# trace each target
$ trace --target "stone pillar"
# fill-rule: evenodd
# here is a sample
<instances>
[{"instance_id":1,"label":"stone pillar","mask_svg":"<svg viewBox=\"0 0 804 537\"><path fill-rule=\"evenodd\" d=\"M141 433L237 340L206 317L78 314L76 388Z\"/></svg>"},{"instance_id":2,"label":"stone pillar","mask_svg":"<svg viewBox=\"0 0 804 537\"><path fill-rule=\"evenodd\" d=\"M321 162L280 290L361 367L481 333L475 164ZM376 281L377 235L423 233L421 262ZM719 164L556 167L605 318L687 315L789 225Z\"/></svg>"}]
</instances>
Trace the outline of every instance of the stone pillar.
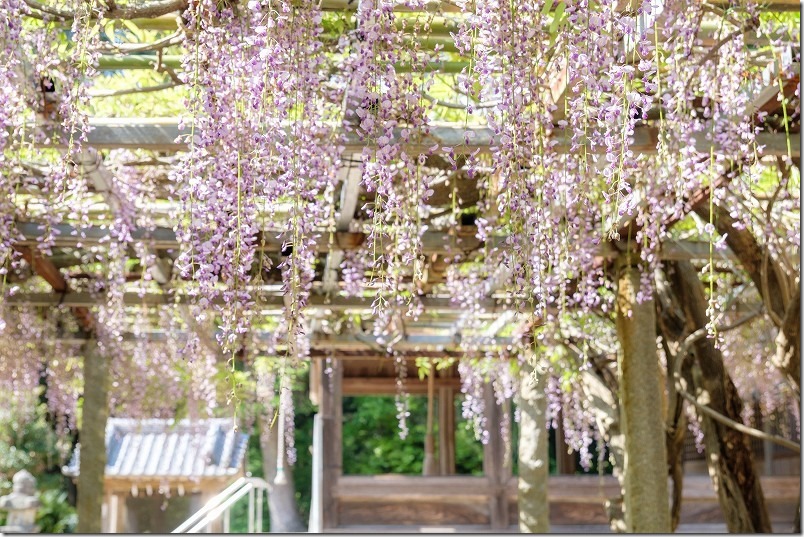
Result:
<instances>
[{"instance_id":1,"label":"stone pillar","mask_svg":"<svg viewBox=\"0 0 804 537\"><path fill-rule=\"evenodd\" d=\"M108 400L109 366L108 360L100 354L96 340L89 340L84 347L84 383L82 417L80 432L80 462L77 489L77 510L78 520L76 533L100 533L102 529L104 490L104 480L106 461L105 433L108 414Z\"/></svg>"},{"instance_id":2,"label":"stone pillar","mask_svg":"<svg viewBox=\"0 0 804 537\"><path fill-rule=\"evenodd\" d=\"M519 462L518 496L519 516L519 528L521 533L548 533L550 529L549 524L548 482L549 470L549 433L546 426L547 400L546 392L547 372L534 364L535 357L529 356L522 365L520 390L518 404L520 413L518 454Z\"/></svg>"},{"instance_id":3,"label":"stone pillar","mask_svg":"<svg viewBox=\"0 0 804 537\"><path fill-rule=\"evenodd\" d=\"M37 511L40 504L37 495L35 478L26 470L22 470L14 475L12 479L13 488L11 494L0 498L0 510L5 510L8 514L5 526L0 526L0 533L36 533L40 530L35 523Z\"/></svg>"},{"instance_id":4,"label":"stone pillar","mask_svg":"<svg viewBox=\"0 0 804 537\"><path fill-rule=\"evenodd\" d=\"M640 285L640 271L636 266L621 258L618 262L617 330L621 348L619 359L619 372L621 425L625 440L624 472L625 490L624 506L627 531L639 533L669 533L671 529L669 506L664 420L662 409L663 386L656 350L656 330L655 307L652 299L639 303L636 298Z\"/></svg>"}]
</instances>

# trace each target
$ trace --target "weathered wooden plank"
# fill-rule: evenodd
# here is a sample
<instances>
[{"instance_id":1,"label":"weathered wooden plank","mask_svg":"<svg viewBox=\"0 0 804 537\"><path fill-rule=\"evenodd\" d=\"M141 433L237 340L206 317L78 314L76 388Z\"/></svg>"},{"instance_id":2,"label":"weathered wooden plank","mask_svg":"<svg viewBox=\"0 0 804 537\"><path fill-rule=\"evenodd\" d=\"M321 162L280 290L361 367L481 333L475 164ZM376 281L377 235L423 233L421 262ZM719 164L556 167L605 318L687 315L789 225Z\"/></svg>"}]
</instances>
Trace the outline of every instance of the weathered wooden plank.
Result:
<instances>
[{"instance_id":1,"label":"weathered wooden plank","mask_svg":"<svg viewBox=\"0 0 804 537\"><path fill-rule=\"evenodd\" d=\"M342 500L367 502L382 501L405 502L414 501L428 501L438 498L447 498L451 501L483 504L487 503L491 488L486 477L470 476L420 476L379 475L375 476L344 476L339 480L335 493Z\"/></svg>"},{"instance_id":2,"label":"weathered wooden plank","mask_svg":"<svg viewBox=\"0 0 804 537\"><path fill-rule=\"evenodd\" d=\"M505 490L505 486L510 476L510 465L505 463L510 460L510 454L506 453L507 446L511 443L501 436L501 426L505 409L502 405L498 405L491 384L485 384L485 409L486 425L489 435L487 443L483 447L483 471L489 483L490 491L488 500L491 528L494 530L507 527L509 523L508 516L508 497Z\"/></svg>"},{"instance_id":3,"label":"weathered wooden plank","mask_svg":"<svg viewBox=\"0 0 804 537\"><path fill-rule=\"evenodd\" d=\"M14 246L21 254L23 258L31 267L33 271L44 279L51 287L55 292L64 294L69 292L69 286L67 281L64 276L51 260L43 256L34 248L26 246ZM80 327L88 334L93 332L95 325L95 319L89 310L89 306L72 306L71 311L78 322Z\"/></svg>"},{"instance_id":4,"label":"weathered wooden plank","mask_svg":"<svg viewBox=\"0 0 804 537\"><path fill-rule=\"evenodd\" d=\"M400 524L415 525L434 524L422 519L416 519L412 513L397 506L402 505L419 505L438 504L440 512L447 513L458 503L487 511L488 499L495 493L486 478L475 476L433 476L378 475L374 476L342 476L335 491L343 505L363 505L359 510L349 510L349 521L341 524ZM619 495L619 484L612 475L550 475L549 480L548 497L550 504L551 531L560 531L556 524L608 524L604 501ZM686 523L719 522L722 518L717 498L708 475L685 475L683 512L682 521ZM801 479L797 476L762 476L761 481L776 522L791 520ZM509 499L508 517L516 517L516 477L511 477L503 487ZM373 507L383 505L382 521L375 517Z\"/></svg>"},{"instance_id":5,"label":"weathered wooden plank","mask_svg":"<svg viewBox=\"0 0 804 537\"><path fill-rule=\"evenodd\" d=\"M486 244L492 247L503 244L507 236L493 236L485 243L476 238L476 226L460 226L447 231L427 231L421 236L422 250L425 255L436 254L452 254L477 250ZM53 246L60 248L98 245L110 239L109 229L103 226L76 227L65 223L51 228L56 235ZM710 260L709 242L684 240L680 241L666 240L657 255L666 260ZM322 253L332 250L353 250L363 246L366 237L364 233L340 231L333 234L331 243L329 233L322 231L316 239L315 250ZM179 246L175 231L166 227L157 227L153 229L135 228L132 232L132 239L142 241L154 250L177 250ZM15 227L23 238L15 244L20 247L35 247L45 234L45 229L41 224L30 222L17 222ZM279 253L286 242L285 237L278 236L278 232L266 231L255 243L266 245L261 248L267 252ZM624 240L615 244L603 242L596 254L602 258L613 258L628 247ZM714 259L734 261L735 257L729 249L714 251ZM380 249L390 246L391 239L381 241Z\"/></svg>"},{"instance_id":6,"label":"weathered wooden plank","mask_svg":"<svg viewBox=\"0 0 804 537\"><path fill-rule=\"evenodd\" d=\"M87 292L69 292L63 295L48 293L19 293L5 298L7 304L47 307L61 304L70 307L90 307L103 301L103 295L94 296ZM314 295L309 298L307 310L319 309L335 311L371 311L373 299L369 297L327 297L320 295ZM137 293L124 293L123 303L128 306L146 305L151 306L192 303L193 298L185 294L148 292L141 295ZM452 303L451 299L438 297L422 297L421 301L426 311L433 313L454 313L464 311L457 305ZM264 295L260 300L259 306L266 315L275 308L277 314L281 313L284 303L283 295L278 292ZM342 343L351 348L370 348L365 342L349 336L328 336L335 345ZM491 299L480 303L489 315L509 309L504 300ZM424 336L411 335L406 338L410 343L420 342L424 344L436 341ZM451 335L440 337L437 342L444 344L457 343L457 339ZM211 300L209 304L223 304L222 299Z\"/></svg>"},{"instance_id":7,"label":"weathered wooden plank","mask_svg":"<svg viewBox=\"0 0 804 537\"><path fill-rule=\"evenodd\" d=\"M349 378L344 378L342 384L343 394L351 396L364 395L393 395L398 391L396 379L387 377L353 377ZM408 378L405 382L405 389L406 393L417 395L422 395L427 393L427 381L423 381L416 378ZM434 381L436 386L441 387L447 387L453 389L460 389L460 378L436 378Z\"/></svg>"},{"instance_id":8,"label":"weathered wooden plank","mask_svg":"<svg viewBox=\"0 0 804 537\"><path fill-rule=\"evenodd\" d=\"M173 118L91 118L86 144L100 150L117 148L175 152L186 151L188 147L189 126L180 131L178 120ZM457 127L446 124L432 124L424 135L409 138L404 144L405 150L410 153L444 152L448 147L456 154L468 154L477 151L488 151L497 144L493 132L485 127ZM630 147L633 152L653 154L658 151L659 129L652 126L638 126L631 138ZM787 138L785 134L759 133L757 137L757 144L765 147L764 155L787 155ZM36 127L44 136L29 140L37 147L67 148L56 125L41 124ZM366 147L376 143L375 139L363 140L354 132L344 132L340 146L344 152L359 153ZM557 143L554 150L565 153L576 151L571 144L572 133L561 129L556 129L552 134ZM696 149L703 154L709 154L713 144L707 140L707 133L699 133L694 136ZM790 134L791 144L796 157L800 155L800 133ZM586 148L593 153L602 152L604 148L600 145ZM400 127L394 134L396 140L402 140ZM713 149L719 155L723 150L716 144Z\"/></svg>"},{"instance_id":9,"label":"weathered wooden plank","mask_svg":"<svg viewBox=\"0 0 804 537\"><path fill-rule=\"evenodd\" d=\"M479 504L465 503L449 501L430 501L384 502L365 503L348 501L342 504L340 513L343 524L358 524L368 522L372 524L421 525L444 526L442 525L488 524L488 515L486 506Z\"/></svg>"},{"instance_id":10,"label":"weathered wooden plank","mask_svg":"<svg viewBox=\"0 0 804 537\"><path fill-rule=\"evenodd\" d=\"M451 475L455 474L455 406L454 394L456 393L454 388L442 386L438 392L438 440L439 466L441 475Z\"/></svg>"},{"instance_id":11,"label":"weathered wooden plank","mask_svg":"<svg viewBox=\"0 0 804 537\"><path fill-rule=\"evenodd\" d=\"M320 480L321 494L321 516L320 523L322 530L332 527L336 527L339 523L339 501L335 491L342 474L342 377L343 369L340 360L333 359L329 368L324 367L320 368L320 377L321 393L319 411L321 418L323 452L321 452L323 472Z\"/></svg>"}]
</instances>

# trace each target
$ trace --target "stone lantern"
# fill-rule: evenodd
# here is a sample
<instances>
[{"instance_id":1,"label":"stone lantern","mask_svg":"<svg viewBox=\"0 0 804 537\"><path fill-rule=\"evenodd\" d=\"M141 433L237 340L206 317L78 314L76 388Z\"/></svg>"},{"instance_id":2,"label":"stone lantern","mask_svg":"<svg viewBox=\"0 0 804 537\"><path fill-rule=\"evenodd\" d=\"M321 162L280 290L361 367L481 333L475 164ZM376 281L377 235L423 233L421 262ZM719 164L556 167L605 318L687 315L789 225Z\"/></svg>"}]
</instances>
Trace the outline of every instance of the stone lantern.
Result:
<instances>
[{"instance_id":1,"label":"stone lantern","mask_svg":"<svg viewBox=\"0 0 804 537\"><path fill-rule=\"evenodd\" d=\"M6 510L8 514L5 526L0 526L0 533L36 533L40 530L35 524L37 510L40 504L36 491L36 480L28 471L22 470L14 475L12 493L6 496L0 497L0 510Z\"/></svg>"}]
</instances>

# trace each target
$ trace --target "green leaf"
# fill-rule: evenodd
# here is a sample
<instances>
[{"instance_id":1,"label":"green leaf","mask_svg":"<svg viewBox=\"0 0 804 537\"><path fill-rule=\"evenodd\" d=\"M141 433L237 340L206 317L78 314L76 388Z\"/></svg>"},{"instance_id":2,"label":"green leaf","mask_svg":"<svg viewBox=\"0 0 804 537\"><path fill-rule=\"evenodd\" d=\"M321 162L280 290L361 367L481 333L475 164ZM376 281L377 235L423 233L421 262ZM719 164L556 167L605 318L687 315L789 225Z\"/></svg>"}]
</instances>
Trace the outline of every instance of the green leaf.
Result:
<instances>
[{"instance_id":1,"label":"green leaf","mask_svg":"<svg viewBox=\"0 0 804 537\"><path fill-rule=\"evenodd\" d=\"M566 6L564 1L558 3L558 4L553 15L553 19L549 31L552 37L552 41L554 41L558 31L559 27L565 18L564 14Z\"/></svg>"},{"instance_id":2,"label":"green leaf","mask_svg":"<svg viewBox=\"0 0 804 537\"><path fill-rule=\"evenodd\" d=\"M144 35L137 25L130 20L120 19L120 22L136 37L139 42L143 42L145 40Z\"/></svg>"}]
</instances>

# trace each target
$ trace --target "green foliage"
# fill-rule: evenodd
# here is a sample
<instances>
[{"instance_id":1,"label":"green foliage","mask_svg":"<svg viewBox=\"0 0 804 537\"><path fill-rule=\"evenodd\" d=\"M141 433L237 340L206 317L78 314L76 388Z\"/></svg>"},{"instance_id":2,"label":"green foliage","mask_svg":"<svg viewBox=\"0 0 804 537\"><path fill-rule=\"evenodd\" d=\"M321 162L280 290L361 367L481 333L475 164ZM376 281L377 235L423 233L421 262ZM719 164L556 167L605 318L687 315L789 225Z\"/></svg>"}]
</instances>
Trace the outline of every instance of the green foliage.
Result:
<instances>
[{"instance_id":1,"label":"green foliage","mask_svg":"<svg viewBox=\"0 0 804 537\"><path fill-rule=\"evenodd\" d=\"M37 522L42 533L69 533L73 531L77 520L74 508L70 505L65 487L66 483L61 473L61 465L64 461L63 453L60 445L64 440L59 438L46 420L47 412L45 404L39 404L33 413L28 416L13 412L3 415L0 419L0 495L5 495L11 492L13 475L23 469L27 470L36 478L41 506L37 514ZM0 525L5 521L5 512L0 517Z\"/></svg>"},{"instance_id":2,"label":"green foliage","mask_svg":"<svg viewBox=\"0 0 804 537\"><path fill-rule=\"evenodd\" d=\"M344 397L343 452L344 473L353 475L396 474L421 475L424 455L424 443L426 432L426 397L414 396L409 397L408 435L403 441L399 436L399 426L394 398L389 396L382 397L373 396L369 397ZM473 431L461 417L460 402L456 401L456 420L455 443L456 473L461 474L482 475L482 446L474 437Z\"/></svg>"},{"instance_id":3,"label":"green foliage","mask_svg":"<svg viewBox=\"0 0 804 537\"><path fill-rule=\"evenodd\" d=\"M66 491L57 489L49 489L43 491L40 495L40 499L41 505L37 513L36 522L40 529L40 533L73 533L77 522L77 515L74 508L69 503Z\"/></svg>"},{"instance_id":4,"label":"green foliage","mask_svg":"<svg viewBox=\"0 0 804 537\"><path fill-rule=\"evenodd\" d=\"M12 484L11 479L16 472L25 469L37 478L48 471L58 470L62 457L59 449L57 436L45 419L46 411L44 404L37 406L35 414L28 419L14 415L9 415L0 420L0 495L7 494L11 491Z\"/></svg>"},{"instance_id":5,"label":"green foliage","mask_svg":"<svg viewBox=\"0 0 804 537\"><path fill-rule=\"evenodd\" d=\"M344 397L343 406L343 474L421 474L422 470L426 424L426 399L422 397L409 397L408 435L404 440L399 437L399 429L396 417L397 412L393 397Z\"/></svg>"},{"instance_id":6,"label":"green foliage","mask_svg":"<svg viewBox=\"0 0 804 537\"><path fill-rule=\"evenodd\" d=\"M296 429L295 436L297 459L293 469L294 482L296 493L296 498L301 520L306 524L309 519L312 491L312 453L313 427L313 418L317 408L310 402L307 390L295 393L295 425Z\"/></svg>"},{"instance_id":7,"label":"green foliage","mask_svg":"<svg viewBox=\"0 0 804 537\"><path fill-rule=\"evenodd\" d=\"M455 403L456 407L455 456L456 473L466 475L482 475L483 447L481 443L477 441L471 423L462 417L461 404L461 398L456 398Z\"/></svg>"},{"instance_id":8,"label":"green foliage","mask_svg":"<svg viewBox=\"0 0 804 537\"><path fill-rule=\"evenodd\" d=\"M91 114L95 117L177 117L188 114L184 102L188 95L188 90L186 86L173 87L152 92L118 95L113 98L99 96L109 93L137 88L151 88L170 83L170 78L166 75L146 70L123 70L115 72L109 72L95 79L92 91L96 98L91 101Z\"/></svg>"}]
</instances>

